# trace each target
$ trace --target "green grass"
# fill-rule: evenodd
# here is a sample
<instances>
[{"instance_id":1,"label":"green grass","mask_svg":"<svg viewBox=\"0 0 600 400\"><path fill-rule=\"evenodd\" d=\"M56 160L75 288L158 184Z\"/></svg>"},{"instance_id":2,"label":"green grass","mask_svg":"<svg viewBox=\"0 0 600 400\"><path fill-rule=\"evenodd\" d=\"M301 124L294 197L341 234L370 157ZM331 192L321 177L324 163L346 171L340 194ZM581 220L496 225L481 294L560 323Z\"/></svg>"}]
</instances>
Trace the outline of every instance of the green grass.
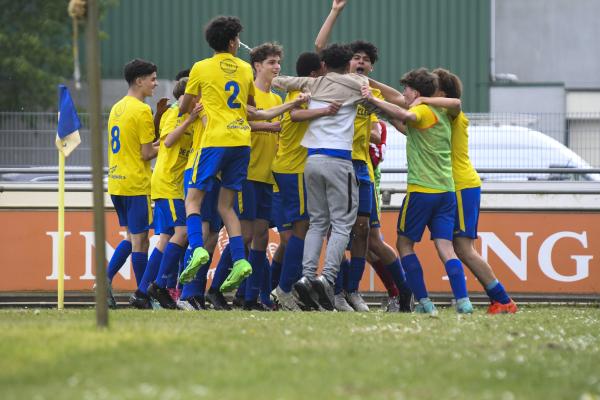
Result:
<instances>
[{"instance_id":1,"label":"green grass","mask_svg":"<svg viewBox=\"0 0 600 400\"><path fill-rule=\"evenodd\" d=\"M452 309L442 309L438 318L413 315L372 312L368 314L312 313L183 312L120 310L110 313L110 328L105 331L95 329L95 310L0 310L0 395L2 399L171 399L200 398L223 399L491 399L595 399L600 395L600 308L523 307L519 315L487 316L481 308L472 316L457 316Z\"/></svg>"}]
</instances>

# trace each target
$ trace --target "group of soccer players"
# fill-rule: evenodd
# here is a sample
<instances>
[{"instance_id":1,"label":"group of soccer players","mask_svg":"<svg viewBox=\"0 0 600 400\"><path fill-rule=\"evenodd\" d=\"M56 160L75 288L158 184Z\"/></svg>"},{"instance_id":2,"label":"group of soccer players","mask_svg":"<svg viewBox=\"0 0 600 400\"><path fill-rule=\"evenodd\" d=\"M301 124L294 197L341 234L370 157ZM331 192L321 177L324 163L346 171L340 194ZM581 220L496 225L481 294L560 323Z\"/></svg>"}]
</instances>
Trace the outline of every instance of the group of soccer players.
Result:
<instances>
[{"instance_id":1,"label":"group of soccer players","mask_svg":"<svg viewBox=\"0 0 600 400\"><path fill-rule=\"evenodd\" d=\"M444 69L410 71L402 77L403 93L367 77L378 59L377 46L365 41L327 45L328 37L346 1L336 0L316 39L316 52L301 53L296 62L297 77L279 76L283 50L279 44L265 43L250 50L250 65L237 57L242 26L237 17L217 17L208 23L204 36L215 54L177 75L173 93L175 102L168 107L161 101L154 117L145 101L157 86L157 66L138 58L125 65L124 74L129 86L127 95L113 106L108 122L109 160L108 188L121 226L126 227L128 237L117 246L108 266L109 284L130 255L138 288L129 300L135 308L205 309L207 299L217 311L232 309L223 293L237 289L233 302L248 310L314 310L369 311L358 290L367 259L382 279L390 296L386 310L433 314L438 313L427 292L422 269L414 248L427 226L447 272L458 313L473 312L466 287L463 263L474 273L490 297L489 313L512 313L518 310L488 265L474 250L479 212L480 181L468 158L468 120L461 110L461 83L457 76ZM380 151L369 151L372 145L380 145L386 125L378 120L378 114L407 136L408 186L398 221L397 252L384 241L380 230L378 194L376 189ZM213 275L211 286L206 290L207 274L222 226L230 237ZM267 255L269 227L276 226L281 242L270 264ZM160 239L148 259L148 233L151 226ZM316 275L324 239L327 243L323 273ZM271 89L286 91L285 101ZM149 161L157 158L153 172ZM108 304L116 307L111 293Z\"/></svg>"}]
</instances>

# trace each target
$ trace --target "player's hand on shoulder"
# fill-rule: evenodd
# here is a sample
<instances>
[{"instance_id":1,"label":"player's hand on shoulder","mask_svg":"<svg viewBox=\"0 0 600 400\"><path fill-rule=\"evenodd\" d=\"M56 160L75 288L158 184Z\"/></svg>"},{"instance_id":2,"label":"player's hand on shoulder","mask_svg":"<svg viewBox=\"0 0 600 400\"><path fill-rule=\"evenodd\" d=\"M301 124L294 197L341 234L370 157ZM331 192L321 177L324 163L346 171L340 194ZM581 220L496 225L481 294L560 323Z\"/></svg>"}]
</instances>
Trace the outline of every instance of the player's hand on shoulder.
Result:
<instances>
[{"instance_id":1,"label":"player's hand on shoulder","mask_svg":"<svg viewBox=\"0 0 600 400\"><path fill-rule=\"evenodd\" d=\"M426 99L423 97L418 97L410 104L409 108L411 108L417 106L421 104L426 104L424 100Z\"/></svg>"},{"instance_id":2,"label":"player's hand on shoulder","mask_svg":"<svg viewBox=\"0 0 600 400\"><path fill-rule=\"evenodd\" d=\"M373 96L371 89L369 85L365 85L361 86L361 91L362 97L368 101L372 101L374 97Z\"/></svg>"}]
</instances>

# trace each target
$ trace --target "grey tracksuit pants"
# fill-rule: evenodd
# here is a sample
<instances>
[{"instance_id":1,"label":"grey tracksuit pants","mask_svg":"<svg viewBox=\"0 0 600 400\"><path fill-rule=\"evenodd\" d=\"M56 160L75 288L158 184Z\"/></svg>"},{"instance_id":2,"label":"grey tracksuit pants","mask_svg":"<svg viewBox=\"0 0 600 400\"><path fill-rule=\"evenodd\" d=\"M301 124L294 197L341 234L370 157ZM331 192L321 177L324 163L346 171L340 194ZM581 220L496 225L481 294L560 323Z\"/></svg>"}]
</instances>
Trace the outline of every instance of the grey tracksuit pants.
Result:
<instances>
[{"instance_id":1,"label":"grey tracksuit pants","mask_svg":"<svg viewBox=\"0 0 600 400\"><path fill-rule=\"evenodd\" d=\"M319 262L322 245L329 228L331 225L331 234L327 245L324 269L322 275L331 283L335 282L343 255L347 246L352 228L357 218L358 200L358 187L352 163L351 161L323 155L314 155L307 158L305 169L305 185L307 192L307 207L310 218L310 224L305 240L303 260L303 275L311 279L315 278Z\"/></svg>"}]
</instances>

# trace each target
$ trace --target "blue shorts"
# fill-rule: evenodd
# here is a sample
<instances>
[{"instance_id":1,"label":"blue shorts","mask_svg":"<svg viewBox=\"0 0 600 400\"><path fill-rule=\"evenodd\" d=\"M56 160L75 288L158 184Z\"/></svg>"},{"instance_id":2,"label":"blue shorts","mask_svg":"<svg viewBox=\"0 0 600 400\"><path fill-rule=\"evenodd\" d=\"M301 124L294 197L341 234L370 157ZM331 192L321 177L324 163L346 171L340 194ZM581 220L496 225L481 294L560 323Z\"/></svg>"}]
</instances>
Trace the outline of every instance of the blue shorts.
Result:
<instances>
[{"instance_id":1,"label":"blue shorts","mask_svg":"<svg viewBox=\"0 0 600 400\"><path fill-rule=\"evenodd\" d=\"M372 200L372 204L370 216L370 228L381 228L380 219L380 215L379 200L375 188L374 183L371 183Z\"/></svg>"},{"instance_id":2,"label":"blue shorts","mask_svg":"<svg viewBox=\"0 0 600 400\"><path fill-rule=\"evenodd\" d=\"M287 231L291 229L293 223L289 222L286 222L281 191L281 188L279 192L273 192L272 199L272 208L271 212L270 225L275 226L279 232Z\"/></svg>"},{"instance_id":3,"label":"blue shorts","mask_svg":"<svg viewBox=\"0 0 600 400\"><path fill-rule=\"evenodd\" d=\"M283 222L286 224L290 224L297 221L310 219L306 207L306 192L304 178L304 173L298 173L286 174L282 173L273 173L280 191L281 203L280 207L283 214ZM273 207L275 211L275 201Z\"/></svg>"},{"instance_id":4,"label":"blue shorts","mask_svg":"<svg viewBox=\"0 0 600 400\"><path fill-rule=\"evenodd\" d=\"M404 199L398 220L397 233L407 237L416 243L420 241L426 226L430 229L431 239L441 239L452 240L453 236L454 220L456 204L456 197L454 192L434 193L408 192Z\"/></svg>"},{"instance_id":5,"label":"blue shorts","mask_svg":"<svg viewBox=\"0 0 600 400\"><path fill-rule=\"evenodd\" d=\"M234 206L235 209L241 220L248 220L252 221L256 219L271 220L272 199L273 191L273 185L257 181L245 180L242 185L242 190L238 192L238 201Z\"/></svg>"},{"instance_id":6,"label":"blue shorts","mask_svg":"<svg viewBox=\"0 0 600 400\"><path fill-rule=\"evenodd\" d=\"M154 220L154 229L156 234L166 234L173 235L175 226L186 226L186 219L185 204L183 200L179 199L155 199Z\"/></svg>"},{"instance_id":7,"label":"blue shorts","mask_svg":"<svg viewBox=\"0 0 600 400\"><path fill-rule=\"evenodd\" d=\"M250 146L238 146L236 147L206 147L197 152L192 175L189 181L189 187L205 191L210 191L216 180L219 172L221 173L221 186L231 190L240 191L247 176L247 172L250 156Z\"/></svg>"},{"instance_id":8,"label":"blue shorts","mask_svg":"<svg viewBox=\"0 0 600 400\"><path fill-rule=\"evenodd\" d=\"M200 212L202 221L204 222L208 222L211 230L209 231L219 233L223 225L222 219L218 211L218 201L220 190L221 184L218 179L214 181L212 188L205 194L203 199Z\"/></svg>"},{"instance_id":9,"label":"blue shorts","mask_svg":"<svg viewBox=\"0 0 600 400\"><path fill-rule=\"evenodd\" d=\"M372 202L372 186L369 175L368 171L368 167L364 161L356 160L352 161L355 173L359 186L358 188L359 192L358 216L368 216L371 214Z\"/></svg>"},{"instance_id":10,"label":"blue shorts","mask_svg":"<svg viewBox=\"0 0 600 400\"><path fill-rule=\"evenodd\" d=\"M456 191L456 202L457 204L455 216L454 235L456 237L466 237L468 238L477 239L477 232L480 209L481 187L474 188L469 188Z\"/></svg>"},{"instance_id":11,"label":"blue shorts","mask_svg":"<svg viewBox=\"0 0 600 400\"><path fill-rule=\"evenodd\" d=\"M193 170L193 168L189 168L184 171L184 176L183 180L184 186L184 197L188 195L187 194Z\"/></svg>"},{"instance_id":12,"label":"blue shorts","mask_svg":"<svg viewBox=\"0 0 600 400\"><path fill-rule=\"evenodd\" d=\"M116 195L111 195L111 199L117 213L120 226L127 227L131 234L137 234L148 231L152 222L152 213L150 201L150 197L147 195L132 196Z\"/></svg>"}]
</instances>

